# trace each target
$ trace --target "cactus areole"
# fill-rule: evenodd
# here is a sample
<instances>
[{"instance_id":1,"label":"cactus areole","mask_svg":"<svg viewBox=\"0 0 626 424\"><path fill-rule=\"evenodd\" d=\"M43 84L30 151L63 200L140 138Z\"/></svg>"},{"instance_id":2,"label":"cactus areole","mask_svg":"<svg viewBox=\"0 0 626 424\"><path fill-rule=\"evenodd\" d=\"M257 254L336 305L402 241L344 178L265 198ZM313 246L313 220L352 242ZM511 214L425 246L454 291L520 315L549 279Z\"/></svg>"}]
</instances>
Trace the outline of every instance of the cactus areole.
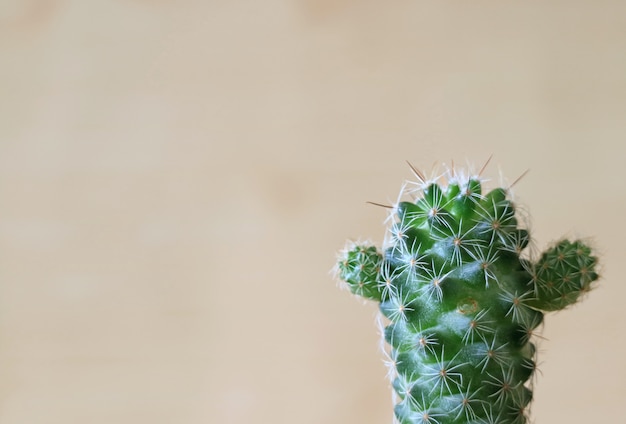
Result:
<instances>
[{"instance_id":1,"label":"cactus areole","mask_svg":"<svg viewBox=\"0 0 626 424\"><path fill-rule=\"evenodd\" d=\"M383 251L369 244L351 243L341 254L337 267L339 276L354 294L379 302L380 311L387 318L383 332L385 337L395 400L395 420L402 424L432 423L441 424L527 424L529 406L532 399L531 381L536 365L536 350L533 336L543 321L544 312L563 309L574 303L591 288L597 277L595 256L583 241L561 240L535 258L525 252L530 240L528 230L519 227L514 204L510 199L509 189L497 188L484 192L480 175L464 175L449 168L446 178L428 180L412 166L417 179L416 190L408 192L414 200L400 201L390 209L392 213Z\"/></svg>"}]
</instances>

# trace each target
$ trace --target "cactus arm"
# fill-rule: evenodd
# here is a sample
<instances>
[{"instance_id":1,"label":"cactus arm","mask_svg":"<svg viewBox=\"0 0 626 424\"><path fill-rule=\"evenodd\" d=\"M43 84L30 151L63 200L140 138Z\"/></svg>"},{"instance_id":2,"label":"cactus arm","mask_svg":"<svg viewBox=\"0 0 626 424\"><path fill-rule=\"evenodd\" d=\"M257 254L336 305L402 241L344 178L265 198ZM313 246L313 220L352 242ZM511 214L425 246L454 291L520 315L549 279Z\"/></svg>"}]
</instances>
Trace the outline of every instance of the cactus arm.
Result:
<instances>
[{"instance_id":1,"label":"cactus arm","mask_svg":"<svg viewBox=\"0 0 626 424\"><path fill-rule=\"evenodd\" d=\"M533 268L532 278L535 289L535 297L531 303L533 307L545 311L553 311L563 309L577 302L581 296L591 290L591 285L598 277L596 269L597 258L592 255L590 247L580 240L572 241L562 240L543 253Z\"/></svg>"},{"instance_id":2,"label":"cactus arm","mask_svg":"<svg viewBox=\"0 0 626 424\"><path fill-rule=\"evenodd\" d=\"M380 275L382 260L382 256L374 246L354 245L347 249L341 254L342 258L337 265L339 269L339 278L346 283L352 293L371 300L380 301L383 289L380 280Z\"/></svg>"}]
</instances>

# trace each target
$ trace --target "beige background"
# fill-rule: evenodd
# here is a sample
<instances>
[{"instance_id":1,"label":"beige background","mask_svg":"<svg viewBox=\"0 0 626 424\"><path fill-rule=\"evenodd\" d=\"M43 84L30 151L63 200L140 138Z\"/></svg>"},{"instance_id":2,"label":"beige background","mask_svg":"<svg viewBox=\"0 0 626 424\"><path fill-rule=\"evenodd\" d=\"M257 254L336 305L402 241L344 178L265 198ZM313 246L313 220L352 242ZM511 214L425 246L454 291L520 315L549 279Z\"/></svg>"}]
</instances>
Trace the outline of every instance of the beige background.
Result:
<instances>
[{"instance_id":1,"label":"beige background","mask_svg":"<svg viewBox=\"0 0 626 424\"><path fill-rule=\"evenodd\" d=\"M626 1L587 1L253 0L1 0L0 9L0 424L391 423L391 401L377 340L374 304L365 306L337 288L329 273L336 252L349 237L382 240L384 212L364 201L392 202L403 180L411 176L405 159L428 171L434 162L481 163L494 154L487 173L498 180L499 166L510 182L527 169L532 170L516 187L516 197L531 212L535 240L540 247L563 234L592 236L603 256L604 280L582 305L547 318L533 415L536 423L622 423L626 382L624 329L626 288L619 270L625 255Z\"/></svg>"}]
</instances>

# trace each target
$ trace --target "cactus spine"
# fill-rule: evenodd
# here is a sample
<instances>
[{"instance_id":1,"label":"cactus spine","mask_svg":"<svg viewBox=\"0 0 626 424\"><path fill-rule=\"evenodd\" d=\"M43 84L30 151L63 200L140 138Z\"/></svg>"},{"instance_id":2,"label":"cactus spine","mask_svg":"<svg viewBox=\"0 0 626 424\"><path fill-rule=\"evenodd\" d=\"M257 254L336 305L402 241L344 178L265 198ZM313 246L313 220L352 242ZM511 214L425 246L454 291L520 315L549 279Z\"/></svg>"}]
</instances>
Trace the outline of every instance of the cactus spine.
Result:
<instances>
[{"instance_id":1,"label":"cactus spine","mask_svg":"<svg viewBox=\"0 0 626 424\"><path fill-rule=\"evenodd\" d=\"M380 311L389 321L383 331L392 370L392 383L396 395L395 418L401 424L433 423L440 424L523 424L527 422L528 408L532 399L531 378L535 369L536 348L532 337L544 318L544 312L562 309L576 302L597 278L596 259L583 241L561 240L533 261L523 252L530 240L528 230L519 227L514 204L509 198L509 190L499 187L484 194L480 176L463 176L449 169L444 183L439 179L427 181L419 171L412 167L419 180L416 201L400 201L392 209L391 222L382 253L369 244L352 244L342 253L337 265L339 276L354 294L379 302Z\"/></svg>"}]
</instances>

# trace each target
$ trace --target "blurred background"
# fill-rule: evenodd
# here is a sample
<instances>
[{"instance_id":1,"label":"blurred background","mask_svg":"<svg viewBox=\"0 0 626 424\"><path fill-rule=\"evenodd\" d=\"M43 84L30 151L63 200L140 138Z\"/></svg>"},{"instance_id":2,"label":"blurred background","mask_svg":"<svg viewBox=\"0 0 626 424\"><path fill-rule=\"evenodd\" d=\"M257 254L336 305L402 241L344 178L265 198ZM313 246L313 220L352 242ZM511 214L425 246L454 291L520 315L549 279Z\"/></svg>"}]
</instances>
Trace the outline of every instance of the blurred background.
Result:
<instances>
[{"instance_id":1,"label":"blurred background","mask_svg":"<svg viewBox=\"0 0 626 424\"><path fill-rule=\"evenodd\" d=\"M403 181L411 176L406 160L428 173L436 162L481 165L493 154L485 176L511 182L529 168L530 172L515 186L516 200L532 213L533 238L540 248L563 235L591 237L602 258L604 279L582 305L547 317L540 354L541 372L532 413L535 423L621 422L626 386L623 301L626 291L616 266L624 257L626 90L626 3L622 1L507 1L241 0L1 0L0 5L0 424L14 424L391 423L392 404L375 325L376 308L338 289L329 271L346 239L383 240L385 211L364 202L393 202Z\"/></svg>"}]
</instances>

